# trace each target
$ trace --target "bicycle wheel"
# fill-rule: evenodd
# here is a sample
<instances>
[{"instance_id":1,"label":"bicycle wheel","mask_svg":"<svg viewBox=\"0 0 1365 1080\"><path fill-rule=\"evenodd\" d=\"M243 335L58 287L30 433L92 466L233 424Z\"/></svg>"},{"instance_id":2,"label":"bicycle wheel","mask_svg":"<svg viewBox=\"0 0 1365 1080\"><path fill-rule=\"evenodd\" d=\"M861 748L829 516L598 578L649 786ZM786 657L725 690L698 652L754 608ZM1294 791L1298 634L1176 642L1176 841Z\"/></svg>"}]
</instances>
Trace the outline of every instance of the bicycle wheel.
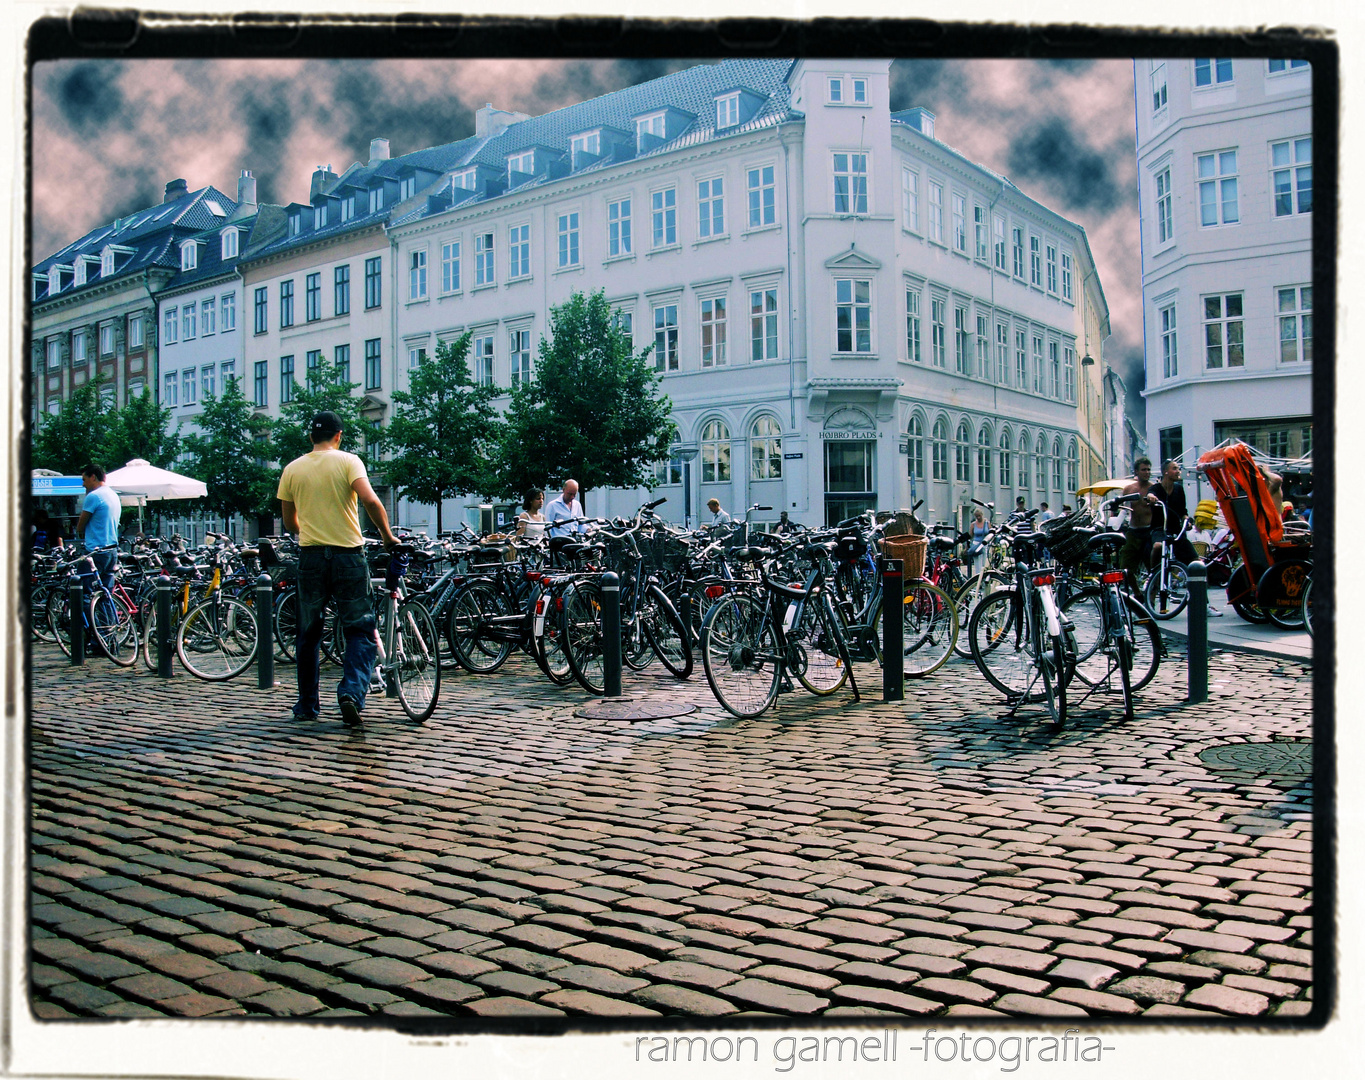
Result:
<instances>
[{"instance_id":1,"label":"bicycle wheel","mask_svg":"<svg viewBox=\"0 0 1365 1080\"><path fill-rule=\"evenodd\" d=\"M831 622L828 612L815 596L806 602L799 622L788 633L787 667L807 691L818 696L828 696L844 685L849 675L849 668L837 629Z\"/></svg>"},{"instance_id":2,"label":"bicycle wheel","mask_svg":"<svg viewBox=\"0 0 1365 1080\"><path fill-rule=\"evenodd\" d=\"M1302 612L1303 626L1310 636L1313 637L1312 604L1313 583L1311 577L1305 587L1302 602Z\"/></svg>"},{"instance_id":3,"label":"bicycle wheel","mask_svg":"<svg viewBox=\"0 0 1365 1080\"><path fill-rule=\"evenodd\" d=\"M958 609L960 634L954 647L957 654L965 659L972 659L969 636L964 632L977 605L986 597L1000 588L1008 586L1011 579L1005 574L989 570L974 575L965 582L954 596Z\"/></svg>"},{"instance_id":4,"label":"bicycle wheel","mask_svg":"<svg viewBox=\"0 0 1365 1080\"><path fill-rule=\"evenodd\" d=\"M1167 570L1167 587L1163 603L1162 591L1160 588L1161 576L1159 572L1154 572L1148 577L1145 589L1145 598L1149 609L1157 619L1165 621L1175 617L1185 610L1189 600L1188 573L1184 564L1172 561Z\"/></svg>"},{"instance_id":5,"label":"bicycle wheel","mask_svg":"<svg viewBox=\"0 0 1365 1080\"><path fill-rule=\"evenodd\" d=\"M1116 641L1118 664L1121 680L1121 687L1125 719L1134 719L1132 680L1133 652L1133 644L1131 639L1125 634Z\"/></svg>"},{"instance_id":6,"label":"bicycle wheel","mask_svg":"<svg viewBox=\"0 0 1365 1080\"><path fill-rule=\"evenodd\" d=\"M513 642L492 640L487 631L489 620L511 615L510 607L506 599L497 589L483 581L475 581L462 589L452 598L447 626L447 639L457 663L472 673L485 674L495 671L509 658Z\"/></svg>"},{"instance_id":7,"label":"bicycle wheel","mask_svg":"<svg viewBox=\"0 0 1365 1080\"><path fill-rule=\"evenodd\" d=\"M759 716L776 701L781 671L774 633L761 607L752 599L741 594L731 594L717 601L708 613L701 632L700 646L706 679L717 700L728 711L741 719Z\"/></svg>"},{"instance_id":8,"label":"bicycle wheel","mask_svg":"<svg viewBox=\"0 0 1365 1080\"><path fill-rule=\"evenodd\" d=\"M219 594L203 600L189 611L181 621L176 634L176 649L182 663L195 676L210 681L222 681L239 674L249 666L256 654L258 636L255 613L239 600Z\"/></svg>"},{"instance_id":9,"label":"bicycle wheel","mask_svg":"<svg viewBox=\"0 0 1365 1080\"><path fill-rule=\"evenodd\" d=\"M290 589L279 597L275 605L274 620L275 643L277 652L286 662L294 662L296 657L298 621L298 596L297 589Z\"/></svg>"},{"instance_id":10,"label":"bicycle wheel","mask_svg":"<svg viewBox=\"0 0 1365 1080\"><path fill-rule=\"evenodd\" d=\"M70 635L70 613L69 588L62 586L53 589L49 595L45 616L50 635L54 638L64 654L69 658L72 654Z\"/></svg>"},{"instance_id":11,"label":"bicycle wheel","mask_svg":"<svg viewBox=\"0 0 1365 1080\"><path fill-rule=\"evenodd\" d=\"M687 632L678 613L659 586L651 586L646 595L645 605L640 614L648 644L665 668L678 679L685 679L689 677L694 667L694 657Z\"/></svg>"},{"instance_id":12,"label":"bicycle wheel","mask_svg":"<svg viewBox=\"0 0 1365 1080\"><path fill-rule=\"evenodd\" d=\"M51 642L55 640L47 620L47 608L52 593L57 587L56 583L48 581L40 584L31 589L29 608L29 622L31 635L37 640Z\"/></svg>"},{"instance_id":13,"label":"bicycle wheel","mask_svg":"<svg viewBox=\"0 0 1365 1080\"><path fill-rule=\"evenodd\" d=\"M946 592L926 580L921 579L906 583L903 609L904 641L903 665L905 678L918 678L927 676L940 668L952 655L959 633L959 618L957 606Z\"/></svg>"},{"instance_id":14,"label":"bicycle wheel","mask_svg":"<svg viewBox=\"0 0 1365 1080\"><path fill-rule=\"evenodd\" d=\"M535 638L537 663L552 683L562 686L573 681L574 676L563 648L563 627L559 607L562 597L560 592L548 592L541 598L546 607L543 617L543 632Z\"/></svg>"},{"instance_id":15,"label":"bicycle wheel","mask_svg":"<svg viewBox=\"0 0 1365 1080\"><path fill-rule=\"evenodd\" d=\"M108 590L101 588L95 591L86 602L86 618L97 645L116 666L130 667L137 661L139 637L137 622L130 610L118 602Z\"/></svg>"},{"instance_id":16,"label":"bicycle wheel","mask_svg":"<svg viewBox=\"0 0 1365 1080\"><path fill-rule=\"evenodd\" d=\"M440 687L440 638L431 615L420 602L407 601L397 609L397 625L394 632L394 653L386 666L392 670L401 707L410 718L418 722L424 722L436 708Z\"/></svg>"},{"instance_id":17,"label":"bicycle wheel","mask_svg":"<svg viewBox=\"0 0 1365 1080\"><path fill-rule=\"evenodd\" d=\"M1043 699L1050 717L1050 727L1054 732L1061 730L1066 718L1066 663L1063 644L1060 637L1051 638L1046 649L1040 649L1038 660L1041 677Z\"/></svg>"},{"instance_id":18,"label":"bicycle wheel","mask_svg":"<svg viewBox=\"0 0 1365 1080\"><path fill-rule=\"evenodd\" d=\"M969 638L974 661L986 680L1008 698L1020 698L1027 695L1034 701L1038 696L1038 672L1033 653L1030 628L1022 617L1022 601L1015 588L997 590L978 604L969 627Z\"/></svg>"},{"instance_id":19,"label":"bicycle wheel","mask_svg":"<svg viewBox=\"0 0 1365 1080\"><path fill-rule=\"evenodd\" d=\"M1109 636L1105 611L1106 598L1100 589L1086 588L1068 597L1062 608L1063 617L1072 624L1077 643L1077 654L1074 675L1087 686L1097 686L1110 680L1115 668L1115 657Z\"/></svg>"},{"instance_id":20,"label":"bicycle wheel","mask_svg":"<svg viewBox=\"0 0 1365 1080\"><path fill-rule=\"evenodd\" d=\"M623 616L622 629L622 660L624 665L634 671L642 671L649 667L654 661L656 654L651 645L643 624L644 613L643 609L637 613L634 624L627 622Z\"/></svg>"},{"instance_id":21,"label":"bicycle wheel","mask_svg":"<svg viewBox=\"0 0 1365 1080\"><path fill-rule=\"evenodd\" d=\"M574 677L588 692L599 696L605 694L605 684L602 621L602 604L600 590L596 582L585 580L570 584L563 598L562 623L563 630L562 645Z\"/></svg>"}]
</instances>

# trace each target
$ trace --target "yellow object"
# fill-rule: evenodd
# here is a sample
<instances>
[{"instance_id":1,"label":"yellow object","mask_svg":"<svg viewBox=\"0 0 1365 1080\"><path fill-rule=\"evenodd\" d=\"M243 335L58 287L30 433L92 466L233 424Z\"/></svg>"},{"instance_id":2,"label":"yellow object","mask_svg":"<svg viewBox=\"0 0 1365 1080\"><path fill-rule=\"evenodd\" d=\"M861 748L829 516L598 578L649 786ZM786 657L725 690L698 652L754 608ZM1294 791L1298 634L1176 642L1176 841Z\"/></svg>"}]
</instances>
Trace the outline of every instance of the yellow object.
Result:
<instances>
[{"instance_id":1,"label":"yellow object","mask_svg":"<svg viewBox=\"0 0 1365 1080\"><path fill-rule=\"evenodd\" d=\"M353 481L367 477L364 466L356 455L330 448L310 452L289 463L281 475L277 497L294 504L298 514L301 547L329 545L341 548L358 548L363 544L358 515L357 499L352 487Z\"/></svg>"}]
</instances>

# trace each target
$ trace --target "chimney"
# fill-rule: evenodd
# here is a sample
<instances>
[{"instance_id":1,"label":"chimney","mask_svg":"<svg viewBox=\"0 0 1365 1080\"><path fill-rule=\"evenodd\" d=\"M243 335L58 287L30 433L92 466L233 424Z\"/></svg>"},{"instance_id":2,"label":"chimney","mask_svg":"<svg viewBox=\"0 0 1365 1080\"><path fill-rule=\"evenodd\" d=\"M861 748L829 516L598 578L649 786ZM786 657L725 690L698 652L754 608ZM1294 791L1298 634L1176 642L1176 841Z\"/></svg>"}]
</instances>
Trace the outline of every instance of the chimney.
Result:
<instances>
[{"instance_id":1,"label":"chimney","mask_svg":"<svg viewBox=\"0 0 1365 1080\"><path fill-rule=\"evenodd\" d=\"M375 138L371 140L369 158L369 163L390 159L390 144L388 139L384 138Z\"/></svg>"},{"instance_id":2,"label":"chimney","mask_svg":"<svg viewBox=\"0 0 1365 1080\"><path fill-rule=\"evenodd\" d=\"M237 201L240 207L255 207L257 203L257 189L256 180L251 171L243 169L239 177Z\"/></svg>"},{"instance_id":3,"label":"chimney","mask_svg":"<svg viewBox=\"0 0 1365 1080\"><path fill-rule=\"evenodd\" d=\"M310 202L314 199L335 181L338 177L332 170L330 164L323 166L318 166L313 173L310 190Z\"/></svg>"},{"instance_id":4,"label":"chimney","mask_svg":"<svg viewBox=\"0 0 1365 1080\"><path fill-rule=\"evenodd\" d=\"M930 138L935 138L935 115L924 107L913 107L904 114L905 118L909 124Z\"/></svg>"},{"instance_id":5,"label":"chimney","mask_svg":"<svg viewBox=\"0 0 1365 1080\"><path fill-rule=\"evenodd\" d=\"M511 125L530 118L528 114L501 110L494 108L490 102L483 107L476 111L476 136L481 138L496 135Z\"/></svg>"},{"instance_id":6,"label":"chimney","mask_svg":"<svg viewBox=\"0 0 1365 1080\"><path fill-rule=\"evenodd\" d=\"M171 181L166 184L164 194L163 203L169 203L177 200L187 195L188 191L186 179L179 178Z\"/></svg>"}]
</instances>

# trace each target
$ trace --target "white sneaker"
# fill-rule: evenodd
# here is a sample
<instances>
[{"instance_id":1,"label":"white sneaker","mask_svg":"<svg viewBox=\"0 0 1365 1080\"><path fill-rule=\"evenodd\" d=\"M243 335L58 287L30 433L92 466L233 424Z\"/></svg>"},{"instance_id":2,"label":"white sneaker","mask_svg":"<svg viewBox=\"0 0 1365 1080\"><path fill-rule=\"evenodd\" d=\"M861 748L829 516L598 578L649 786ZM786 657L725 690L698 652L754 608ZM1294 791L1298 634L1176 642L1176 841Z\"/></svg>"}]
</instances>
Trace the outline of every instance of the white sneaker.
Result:
<instances>
[{"instance_id":1,"label":"white sneaker","mask_svg":"<svg viewBox=\"0 0 1365 1080\"><path fill-rule=\"evenodd\" d=\"M1210 605L1208 608L1208 617L1223 617L1224 612Z\"/></svg>"}]
</instances>

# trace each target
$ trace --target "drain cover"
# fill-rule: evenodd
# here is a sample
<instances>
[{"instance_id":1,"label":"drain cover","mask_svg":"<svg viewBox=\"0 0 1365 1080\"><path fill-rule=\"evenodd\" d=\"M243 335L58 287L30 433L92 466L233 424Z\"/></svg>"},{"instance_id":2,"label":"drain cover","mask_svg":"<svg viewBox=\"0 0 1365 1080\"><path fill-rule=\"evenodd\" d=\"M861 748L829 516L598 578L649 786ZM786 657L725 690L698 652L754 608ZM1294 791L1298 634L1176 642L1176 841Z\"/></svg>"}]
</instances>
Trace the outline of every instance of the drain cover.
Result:
<instances>
[{"instance_id":1,"label":"drain cover","mask_svg":"<svg viewBox=\"0 0 1365 1080\"><path fill-rule=\"evenodd\" d=\"M1260 743L1225 744L1204 749L1198 756L1208 766L1215 771L1240 773L1258 776L1271 776L1295 779L1312 776L1312 740L1297 740Z\"/></svg>"},{"instance_id":2,"label":"drain cover","mask_svg":"<svg viewBox=\"0 0 1365 1080\"><path fill-rule=\"evenodd\" d=\"M696 711L695 705L660 701L638 700L626 697L614 698L602 698L581 709L575 710L574 715L581 718L615 720L649 720L679 717Z\"/></svg>"}]
</instances>

